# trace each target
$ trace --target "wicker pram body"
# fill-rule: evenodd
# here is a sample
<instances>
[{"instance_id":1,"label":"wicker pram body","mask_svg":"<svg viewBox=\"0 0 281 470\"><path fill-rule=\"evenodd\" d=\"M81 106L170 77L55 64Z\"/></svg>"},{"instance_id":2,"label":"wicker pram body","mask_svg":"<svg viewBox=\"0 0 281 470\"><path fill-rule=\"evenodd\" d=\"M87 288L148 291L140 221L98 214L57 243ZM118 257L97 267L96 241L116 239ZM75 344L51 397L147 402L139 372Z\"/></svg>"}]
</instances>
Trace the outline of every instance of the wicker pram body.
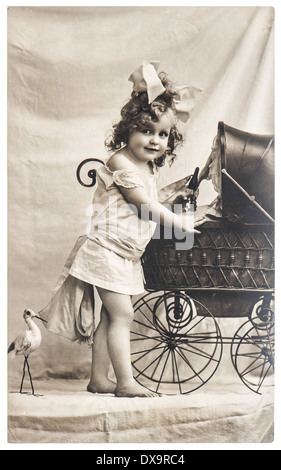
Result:
<instances>
[{"instance_id":1,"label":"wicker pram body","mask_svg":"<svg viewBox=\"0 0 281 470\"><path fill-rule=\"evenodd\" d=\"M235 316L247 316L250 312L254 301L264 294L273 292L274 286L274 233L272 225L260 227L231 225L225 218L217 221L206 222L200 229L201 233L195 235L193 248L189 250L175 250L175 240L166 240L162 238L150 242L142 259L147 291L164 291L168 290L188 292L192 297L207 303L214 316L228 317ZM225 298L224 307L221 309L221 300Z\"/></svg>"},{"instance_id":2,"label":"wicker pram body","mask_svg":"<svg viewBox=\"0 0 281 470\"><path fill-rule=\"evenodd\" d=\"M176 251L175 246L175 241L162 239L151 241L143 257L143 265L147 290L154 289L158 290L165 289L196 289L237 290L241 291L254 290L261 291L274 289L274 233L272 227L234 227L223 220L214 222L208 222L199 228L201 233L195 235L192 249Z\"/></svg>"}]
</instances>

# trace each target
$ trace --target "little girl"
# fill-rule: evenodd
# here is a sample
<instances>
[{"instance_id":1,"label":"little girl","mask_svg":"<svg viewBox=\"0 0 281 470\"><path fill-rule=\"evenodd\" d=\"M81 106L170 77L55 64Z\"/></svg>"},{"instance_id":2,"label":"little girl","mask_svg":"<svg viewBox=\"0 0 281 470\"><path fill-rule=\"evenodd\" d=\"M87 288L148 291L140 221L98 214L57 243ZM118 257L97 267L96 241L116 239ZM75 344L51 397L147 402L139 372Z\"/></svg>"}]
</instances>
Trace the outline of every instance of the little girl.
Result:
<instances>
[{"instance_id":1,"label":"little girl","mask_svg":"<svg viewBox=\"0 0 281 470\"><path fill-rule=\"evenodd\" d=\"M121 121L114 126L112 138L106 145L114 152L103 166L97 170L97 188L94 195L93 214L90 232L79 239L68 259L52 300L48 306L40 312L40 316L48 321L47 327L50 331L67 337L72 340L79 339L91 339L93 331L94 313L93 285L96 287L102 303L100 322L94 334L92 349L92 371L87 390L93 393L113 393L119 397L144 397L156 395L140 385L133 378L130 356L130 328L133 318L132 296L143 293L144 289L142 270L140 259L155 230L156 221L187 233L197 232L187 224L187 218L180 217L158 202L156 183L158 170L167 160L171 162L174 157L174 149L183 139L177 128L178 119L186 121L193 106L195 95L199 90L189 87L176 88L167 78L165 74L157 75L157 63L144 62L129 78L134 84L131 98L121 111ZM108 379L111 364L116 378L116 383Z\"/></svg>"}]
</instances>

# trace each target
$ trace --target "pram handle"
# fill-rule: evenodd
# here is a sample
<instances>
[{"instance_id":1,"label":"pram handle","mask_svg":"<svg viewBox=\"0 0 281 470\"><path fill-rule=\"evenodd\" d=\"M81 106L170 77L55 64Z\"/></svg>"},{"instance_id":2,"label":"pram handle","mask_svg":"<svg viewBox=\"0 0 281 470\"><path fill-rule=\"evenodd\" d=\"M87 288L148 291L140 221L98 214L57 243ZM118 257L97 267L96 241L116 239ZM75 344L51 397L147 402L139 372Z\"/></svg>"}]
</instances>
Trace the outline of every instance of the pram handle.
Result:
<instances>
[{"instance_id":1,"label":"pram handle","mask_svg":"<svg viewBox=\"0 0 281 470\"><path fill-rule=\"evenodd\" d=\"M104 162L101 160L94 158L87 158L81 162L77 168L76 172L76 176L78 181L82 186L87 187L93 187L96 183L96 170L94 169L90 169L88 172L88 177L92 179L91 183L86 184L86 183L83 182L80 175L82 167L89 162L96 162L100 163L104 165Z\"/></svg>"}]
</instances>

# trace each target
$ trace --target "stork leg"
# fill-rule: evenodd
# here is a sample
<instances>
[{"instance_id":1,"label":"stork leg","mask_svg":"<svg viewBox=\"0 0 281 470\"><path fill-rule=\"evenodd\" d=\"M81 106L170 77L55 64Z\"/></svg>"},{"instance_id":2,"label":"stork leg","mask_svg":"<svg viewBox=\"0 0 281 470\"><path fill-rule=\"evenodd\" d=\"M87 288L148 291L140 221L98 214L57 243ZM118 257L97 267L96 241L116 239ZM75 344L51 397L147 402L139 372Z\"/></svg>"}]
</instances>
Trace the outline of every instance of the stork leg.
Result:
<instances>
[{"instance_id":1,"label":"stork leg","mask_svg":"<svg viewBox=\"0 0 281 470\"><path fill-rule=\"evenodd\" d=\"M22 393L23 384L25 376L25 368L27 361L27 357L25 356L24 364L23 369L23 373L20 389L20 393Z\"/></svg>"},{"instance_id":2,"label":"stork leg","mask_svg":"<svg viewBox=\"0 0 281 470\"><path fill-rule=\"evenodd\" d=\"M32 395L34 395L34 389L33 385L32 378L29 365L28 361L28 357L26 357L26 362L28 370L30 381L32 391Z\"/></svg>"}]
</instances>

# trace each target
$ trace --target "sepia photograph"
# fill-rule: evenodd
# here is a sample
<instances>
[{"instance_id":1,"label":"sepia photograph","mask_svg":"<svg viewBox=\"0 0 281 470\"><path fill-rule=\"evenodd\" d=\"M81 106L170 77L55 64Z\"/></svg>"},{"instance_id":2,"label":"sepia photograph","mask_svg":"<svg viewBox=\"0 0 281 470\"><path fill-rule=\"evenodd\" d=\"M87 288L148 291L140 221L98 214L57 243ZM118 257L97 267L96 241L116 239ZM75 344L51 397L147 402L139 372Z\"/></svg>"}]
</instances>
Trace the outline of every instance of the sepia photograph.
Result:
<instances>
[{"instance_id":1,"label":"sepia photograph","mask_svg":"<svg viewBox=\"0 0 281 470\"><path fill-rule=\"evenodd\" d=\"M265 445L275 443L275 411L275 307L275 7L269 6L174 6L165 4L157 6L7 6L7 170L8 174L7 323L7 444L59 444L64 448L80 444L109 445L182 445L223 444ZM133 465L133 460L116 461L102 453L96 464Z\"/></svg>"}]
</instances>

